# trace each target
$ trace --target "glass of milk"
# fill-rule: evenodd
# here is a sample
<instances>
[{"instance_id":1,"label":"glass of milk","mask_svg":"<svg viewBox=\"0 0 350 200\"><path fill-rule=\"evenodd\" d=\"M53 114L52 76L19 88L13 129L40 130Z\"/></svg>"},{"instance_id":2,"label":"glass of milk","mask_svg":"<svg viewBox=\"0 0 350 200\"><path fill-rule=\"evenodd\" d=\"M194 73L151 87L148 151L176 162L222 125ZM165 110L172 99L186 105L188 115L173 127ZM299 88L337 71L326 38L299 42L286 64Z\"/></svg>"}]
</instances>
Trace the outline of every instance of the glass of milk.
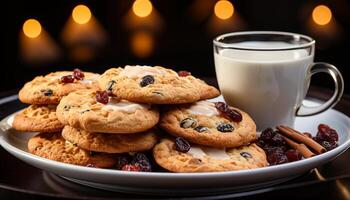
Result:
<instances>
[{"instance_id":1,"label":"glass of milk","mask_svg":"<svg viewBox=\"0 0 350 200\"><path fill-rule=\"evenodd\" d=\"M252 32L237 32L221 35L214 39L214 56L216 73L220 89L226 102L235 107L240 108L250 114L256 123L258 131L278 125L287 125L293 127L296 116L308 116L317 114L330 108L336 104L342 96L343 90L343 79L337 68L330 64L326 63L314 63L315 40L307 36L295 33L264 31L256 31ZM335 85L334 95L325 103L316 107L308 107L302 104L308 89L310 81L312 75L320 72L327 73L333 78Z\"/></svg>"}]
</instances>

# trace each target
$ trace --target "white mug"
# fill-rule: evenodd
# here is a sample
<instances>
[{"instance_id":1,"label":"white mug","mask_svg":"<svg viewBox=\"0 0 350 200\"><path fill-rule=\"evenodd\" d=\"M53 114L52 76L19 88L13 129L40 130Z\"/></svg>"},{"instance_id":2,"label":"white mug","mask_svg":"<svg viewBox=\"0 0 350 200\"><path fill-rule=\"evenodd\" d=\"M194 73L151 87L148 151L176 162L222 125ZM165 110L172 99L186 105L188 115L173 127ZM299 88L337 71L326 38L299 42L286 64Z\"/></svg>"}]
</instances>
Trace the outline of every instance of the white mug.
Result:
<instances>
[{"instance_id":1,"label":"white mug","mask_svg":"<svg viewBox=\"0 0 350 200\"><path fill-rule=\"evenodd\" d=\"M258 131L281 124L293 127L296 116L308 116L317 114L330 108L336 104L340 99L343 93L343 89L344 85L342 76L335 66L327 63L314 63L315 40L307 36L295 33L264 31L255 31L253 32L240 32L230 33L219 36L214 39L214 56L216 73L220 89L226 102L247 112L256 122ZM321 105L316 107L308 107L302 104L302 102L306 95L312 75L320 72L328 73L333 78L335 85L335 91L332 97L328 101Z\"/></svg>"}]
</instances>

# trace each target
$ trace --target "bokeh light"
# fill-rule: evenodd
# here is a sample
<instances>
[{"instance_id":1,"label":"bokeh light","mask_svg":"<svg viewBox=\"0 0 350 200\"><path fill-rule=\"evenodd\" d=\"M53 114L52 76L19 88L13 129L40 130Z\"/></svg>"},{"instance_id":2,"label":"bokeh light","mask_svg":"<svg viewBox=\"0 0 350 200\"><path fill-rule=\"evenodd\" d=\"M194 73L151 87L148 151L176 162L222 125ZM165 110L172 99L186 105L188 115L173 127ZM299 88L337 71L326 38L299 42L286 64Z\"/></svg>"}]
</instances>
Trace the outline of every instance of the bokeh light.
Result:
<instances>
[{"instance_id":1,"label":"bokeh light","mask_svg":"<svg viewBox=\"0 0 350 200\"><path fill-rule=\"evenodd\" d=\"M153 36L146 32L138 32L134 34L131 39L131 49L134 54L138 57L145 58L143 57L147 57L152 53L154 46L154 41L152 37Z\"/></svg>"},{"instance_id":2,"label":"bokeh light","mask_svg":"<svg viewBox=\"0 0 350 200\"><path fill-rule=\"evenodd\" d=\"M320 5L316 7L315 7L312 13L312 17L314 22L319 25L325 25L329 23L331 21L332 17L332 13L330 9L326 6L324 5Z\"/></svg>"},{"instance_id":3,"label":"bokeh light","mask_svg":"<svg viewBox=\"0 0 350 200\"><path fill-rule=\"evenodd\" d=\"M26 36L30 38L35 38L39 36L42 30L41 24L37 20L33 19L27 19L23 25L23 31Z\"/></svg>"},{"instance_id":4,"label":"bokeh light","mask_svg":"<svg viewBox=\"0 0 350 200\"><path fill-rule=\"evenodd\" d=\"M226 0L220 0L215 4L214 11L215 15L219 18L224 20L230 18L234 13L234 8L232 3Z\"/></svg>"},{"instance_id":5,"label":"bokeh light","mask_svg":"<svg viewBox=\"0 0 350 200\"><path fill-rule=\"evenodd\" d=\"M135 0L132 7L134 14L140 17L146 17L150 15L152 11L153 7L151 2L148 0Z\"/></svg>"},{"instance_id":6,"label":"bokeh light","mask_svg":"<svg viewBox=\"0 0 350 200\"><path fill-rule=\"evenodd\" d=\"M83 5L79 5L75 7L72 12L72 16L74 21L79 24L86 24L91 18L91 12L89 8L87 6Z\"/></svg>"}]
</instances>

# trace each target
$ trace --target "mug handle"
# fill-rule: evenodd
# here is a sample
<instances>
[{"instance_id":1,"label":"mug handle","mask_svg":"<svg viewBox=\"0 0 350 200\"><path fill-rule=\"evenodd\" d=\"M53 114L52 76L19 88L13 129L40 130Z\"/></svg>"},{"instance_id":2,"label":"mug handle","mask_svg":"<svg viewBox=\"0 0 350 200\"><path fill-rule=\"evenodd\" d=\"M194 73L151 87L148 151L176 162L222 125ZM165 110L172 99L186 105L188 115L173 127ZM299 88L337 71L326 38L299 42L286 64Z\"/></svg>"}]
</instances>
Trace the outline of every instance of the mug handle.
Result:
<instances>
[{"instance_id":1,"label":"mug handle","mask_svg":"<svg viewBox=\"0 0 350 200\"><path fill-rule=\"evenodd\" d=\"M333 79L335 86L335 90L332 97L327 101L321 105L317 106L312 106L312 107L301 104L301 105L296 111L296 116L309 116L321 113L332 107L339 101L342 96L344 89L344 83L343 78L341 74L337 68L335 66L328 63L320 62L316 62L318 63L313 63L310 68L310 72L307 78L308 82L314 74L323 72L329 74Z\"/></svg>"}]
</instances>

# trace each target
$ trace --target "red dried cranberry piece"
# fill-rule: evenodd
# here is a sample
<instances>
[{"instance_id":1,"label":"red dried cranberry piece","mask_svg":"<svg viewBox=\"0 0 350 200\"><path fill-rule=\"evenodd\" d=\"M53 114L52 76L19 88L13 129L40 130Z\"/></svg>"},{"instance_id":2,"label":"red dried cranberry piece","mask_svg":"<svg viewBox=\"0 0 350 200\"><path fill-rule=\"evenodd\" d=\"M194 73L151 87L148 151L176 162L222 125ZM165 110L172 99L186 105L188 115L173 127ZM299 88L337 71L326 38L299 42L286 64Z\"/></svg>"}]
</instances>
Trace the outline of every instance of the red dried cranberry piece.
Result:
<instances>
[{"instance_id":1,"label":"red dried cranberry piece","mask_svg":"<svg viewBox=\"0 0 350 200\"><path fill-rule=\"evenodd\" d=\"M122 168L123 171L141 171L141 168L139 166L135 165L126 164L128 165L124 165Z\"/></svg>"},{"instance_id":2,"label":"red dried cranberry piece","mask_svg":"<svg viewBox=\"0 0 350 200\"><path fill-rule=\"evenodd\" d=\"M275 135L275 133L272 128L267 128L263 131L262 132L259 138L259 140L265 141L263 142L269 144L270 144L272 139Z\"/></svg>"},{"instance_id":3,"label":"red dried cranberry piece","mask_svg":"<svg viewBox=\"0 0 350 200\"><path fill-rule=\"evenodd\" d=\"M145 154L141 153L136 153L138 154L135 154L132 161L131 162L132 165L138 166L140 167L140 171L145 171L149 172L152 171L152 168L149 160Z\"/></svg>"},{"instance_id":4,"label":"red dried cranberry piece","mask_svg":"<svg viewBox=\"0 0 350 200\"><path fill-rule=\"evenodd\" d=\"M267 159L270 165L276 165L286 163L288 162L288 158L287 157L283 152L279 150L274 150L276 151L272 151L267 154Z\"/></svg>"},{"instance_id":5,"label":"red dried cranberry piece","mask_svg":"<svg viewBox=\"0 0 350 200\"><path fill-rule=\"evenodd\" d=\"M121 154L123 155L119 155L117 159L116 169L121 170L125 165L129 164L129 163L131 159L131 157L127 154Z\"/></svg>"},{"instance_id":6,"label":"red dried cranberry piece","mask_svg":"<svg viewBox=\"0 0 350 200\"><path fill-rule=\"evenodd\" d=\"M338 140L338 135L336 131L328 126L324 124L320 124L318 127L318 132L316 136L317 139L319 140L331 142L337 142Z\"/></svg>"},{"instance_id":7,"label":"red dried cranberry piece","mask_svg":"<svg viewBox=\"0 0 350 200\"><path fill-rule=\"evenodd\" d=\"M109 101L109 97L108 92L104 91L100 92L102 91L97 91L96 94L96 101L103 104L107 104Z\"/></svg>"},{"instance_id":8,"label":"red dried cranberry piece","mask_svg":"<svg viewBox=\"0 0 350 200\"><path fill-rule=\"evenodd\" d=\"M191 73L187 71L179 71L177 72L180 77L185 77L191 75Z\"/></svg>"},{"instance_id":9,"label":"red dried cranberry piece","mask_svg":"<svg viewBox=\"0 0 350 200\"><path fill-rule=\"evenodd\" d=\"M289 162L293 162L296 161L301 160L302 157L300 153L299 152L299 151L292 149L288 150L285 152L285 154L287 157Z\"/></svg>"},{"instance_id":10,"label":"red dried cranberry piece","mask_svg":"<svg viewBox=\"0 0 350 200\"><path fill-rule=\"evenodd\" d=\"M216 108L224 115L231 119L232 121L237 122L241 122L242 120L242 116L240 112L236 110L229 107L226 103L222 102L216 102L215 105Z\"/></svg>"},{"instance_id":11,"label":"red dried cranberry piece","mask_svg":"<svg viewBox=\"0 0 350 200\"><path fill-rule=\"evenodd\" d=\"M64 83L73 83L74 81L74 77L71 75L65 75L67 76L62 76L61 78L61 82Z\"/></svg>"},{"instance_id":12,"label":"red dried cranberry piece","mask_svg":"<svg viewBox=\"0 0 350 200\"><path fill-rule=\"evenodd\" d=\"M184 138L180 137L177 137L175 140L175 146L176 150L181 151L179 152L185 153L189 151L191 147L188 141L187 142Z\"/></svg>"},{"instance_id":13,"label":"red dried cranberry piece","mask_svg":"<svg viewBox=\"0 0 350 200\"><path fill-rule=\"evenodd\" d=\"M84 78L84 73L79 69L77 68L73 70L73 77L78 80L83 80Z\"/></svg>"}]
</instances>

